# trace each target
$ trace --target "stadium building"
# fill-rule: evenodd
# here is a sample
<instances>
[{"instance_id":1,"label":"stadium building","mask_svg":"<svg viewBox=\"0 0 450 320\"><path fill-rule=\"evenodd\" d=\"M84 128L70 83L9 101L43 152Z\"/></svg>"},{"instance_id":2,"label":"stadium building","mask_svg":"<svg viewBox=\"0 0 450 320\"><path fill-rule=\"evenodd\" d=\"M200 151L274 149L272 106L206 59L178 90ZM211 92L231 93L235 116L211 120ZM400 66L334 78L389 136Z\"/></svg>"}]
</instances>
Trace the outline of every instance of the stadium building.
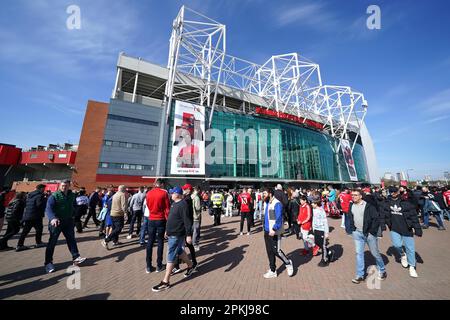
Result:
<instances>
[{"instance_id":1,"label":"stadium building","mask_svg":"<svg viewBox=\"0 0 450 320\"><path fill-rule=\"evenodd\" d=\"M323 85L319 65L295 53L273 56L263 64L257 64L229 55L226 51L226 26L183 6L173 23L167 66L162 66L120 53L117 64L117 73L110 103L89 101L87 107L74 168L73 181L76 186L84 186L89 189L99 186L124 184L128 186L149 185L158 177L165 177L172 185L188 181L194 184L227 188L247 186L259 187L263 184L276 183L299 185L378 183L376 159L373 143L364 121L368 108L364 95L348 86Z\"/></svg>"}]
</instances>

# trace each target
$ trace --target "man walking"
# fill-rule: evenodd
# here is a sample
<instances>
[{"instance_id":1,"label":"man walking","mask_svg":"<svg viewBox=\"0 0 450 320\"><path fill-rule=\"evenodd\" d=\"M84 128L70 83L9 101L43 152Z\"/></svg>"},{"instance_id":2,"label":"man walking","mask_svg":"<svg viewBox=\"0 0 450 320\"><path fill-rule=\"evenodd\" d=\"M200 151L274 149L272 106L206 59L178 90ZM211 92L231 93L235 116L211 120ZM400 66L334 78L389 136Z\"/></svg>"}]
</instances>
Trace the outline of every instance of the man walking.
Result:
<instances>
[{"instance_id":1,"label":"man walking","mask_svg":"<svg viewBox=\"0 0 450 320\"><path fill-rule=\"evenodd\" d=\"M156 271L160 272L164 270L163 262L164 236L166 229L166 222L168 218L170 207L169 197L167 191L163 189L164 185L162 179L157 179L154 184L154 188L147 193L146 198L146 205L149 211L148 226L148 240L146 250L146 272L149 273L153 271L152 262L152 257L153 245L156 239L157 241L157 267Z\"/></svg>"},{"instance_id":2,"label":"man walking","mask_svg":"<svg viewBox=\"0 0 450 320\"><path fill-rule=\"evenodd\" d=\"M351 282L358 284L365 280L365 272L364 252L365 244L367 243L371 253L375 259L378 271L378 280L385 280L387 276L384 263L378 248L378 241L377 236L380 225L380 217L375 207L362 199L362 190L356 189L352 191L352 203L350 204L348 216L349 220L349 230L346 231L351 234L354 240L356 251L356 276Z\"/></svg>"},{"instance_id":3,"label":"man walking","mask_svg":"<svg viewBox=\"0 0 450 320\"><path fill-rule=\"evenodd\" d=\"M178 259L179 258L186 263L188 267L184 276L187 277L191 275L195 270L193 267L193 263L189 260L187 255L184 250L184 243L192 243L192 224L189 218L189 210L187 202L183 200L183 191L179 186L169 190L173 201L168 217L166 234L168 241L167 266L164 279L157 285L152 288L152 292L159 292L170 288L170 280L171 274Z\"/></svg>"},{"instance_id":4,"label":"man walking","mask_svg":"<svg viewBox=\"0 0 450 320\"><path fill-rule=\"evenodd\" d=\"M144 188L145 187L141 186L138 192L132 196L130 204L132 215L131 221L130 222L129 233L127 237L127 239L131 239L133 235L134 227L134 223L137 222L136 229L136 236L140 236L140 232L143 214L143 204L146 194L145 196Z\"/></svg>"},{"instance_id":5,"label":"man walking","mask_svg":"<svg viewBox=\"0 0 450 320\"><path fill-rule=\"evenodd\" d=\"M425 187L422 187L422 197L424 200L423 214L424 218L423 217L424 222L422 226L422 229L428 229L429 227L429 221L430 213L434 213L439 226L437 229L441 231L446 230L443 224L443 222L441 218L441 213L442 213L441 209L436 201L435 196L429 189L427 186L423 186Z\"/></svg>"},{"instance_id":6,"label":"man walking","mask_svg":"<svg viewBox=\"0 0 450 320\"><path fill-rule=\"evenodd\" d=\"M401 199L398 187L389 187L390 195L383 208L384 212L384 219L387 226L389 227L393 246L401 258L401 263L404 268L409 268L409 273L411 277L416 278L418 277L416 270L415 245L414 238L414 234L420 238L422 235L422 231L414 205L409 201ZM403 251L403 243L405 245L406 255Z\"/></svg>"},{"instance_id":7,"label":"man walking","mask_svg":"<svg viewBox=\"0 0 450 320\"><path fill-rule=\"evenodd\" d=\"M88 214L84 222L83 228L87 228L88 220L92 217L93 220L97 228L100 224L96 217L96 207L101 205L101 200L99 195L100 189L101 188L97 187L94 192L90 195L89 200L89 205Z\"/></svg>"},{"instance_id":8,"label":"man walking","mask_svg":"<svg viewBox=\"0 0 450 320\"><path fill-rule=\"evenodd\" d=\"M45 214L46 201L44 197L44 193L45 185L40 184L36 186L36 190L29 194L26 201L26 205L22 220L23 225L23 229L17 245L16 251L21 251L28 248L24 246L25 239L33 227L36 231L35 238L36 244L36 248L46 246L42 243L43 223L43 218Z\"/></svg>"},{"instance_id":9,"label":"man walking","mask_svg":"<svg viewBox=\"0 0 450 320\"><path fill-rule=\"evenodd\" d=\"M263 192L264 204L263 202L264 212L264 236L266 251L268 256L270 269L262 276L267 279L277 277L276 266L275 261L277 257L282 260L286 267L289 276L293 276L294 271L292 260L289 260L281 249L281 235L283 231L283 216L282 205L275 197L274 190L268 188Z\"/></svg>"},{"instance_id":10,"label":"man walking","mask_svg":"<svg viewBox=\"0 0 450 320\"><path fill-rule=\"evenodd\" d=\"M119 236L124 226L124 217L126 213L127 207L127 199L126 188L123 184L118 187L118 191L112 198L112 204L110 216L112 221L113 229L111 233L105 239L101 241L102 246L109 250L109 242L113 241L113 245L119 245Z\"/></svg>"},{"instance_id":11,"label":"man walking","mask_svg":"<svg viewBox=\"0 0 450 320\"><path fill-rule=\"evenodd\" d=\"M59 190L50 196L47 202L45 211L49 222L49 232L50 236L45 255L45 269L47 273L55 272L55 268L53 264L53 254L60 234L63 233L72 256L73 264L78 265L85 261L87 259L81 257L78 250L75 237L73 215L73 211L75 200L75 194L69 189L70 181L64 181L59 185Z\"/></svg>"}]
</instances>

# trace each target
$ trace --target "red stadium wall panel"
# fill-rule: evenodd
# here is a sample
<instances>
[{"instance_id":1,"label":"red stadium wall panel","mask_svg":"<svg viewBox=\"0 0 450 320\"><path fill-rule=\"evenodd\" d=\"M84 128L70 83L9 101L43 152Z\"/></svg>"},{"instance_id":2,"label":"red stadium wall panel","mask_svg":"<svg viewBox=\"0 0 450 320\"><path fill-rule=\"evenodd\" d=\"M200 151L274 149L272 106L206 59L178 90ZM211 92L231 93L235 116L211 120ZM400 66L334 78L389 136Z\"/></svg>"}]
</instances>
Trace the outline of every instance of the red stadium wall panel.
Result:
<instances>
[{"instance_id":1,"label":"red stadium wall panel","mask_svg":"<svg viewBox=\"0 0 450 320\"><path fill-rule=\"evenodd\" d=\"M96 176L103 142L104 132L106 126L109 104L90 100L87 105L86 111L81 134L79 144L77 155L75 162L75 168L72 177L72 186L76 188L85 187L88 192L93 191L97 185Z\"/></svg>"},{"instance_id":2,"label":"red stadium wall panel","mask_svg":"<svg viewBox=\"0 0 450 320\"><path fill-rule=\"evenodd\" d=\"M21 153L21 149L11 145L8 145L0 144L0 165L17 165L20 161Z\"/></svg>"},{"instance_id":3,"label":"red stadium wall panel","mask_svg":"<svg viewBox=\"0 0 450 320\"><path fill-rule=\"evenodd\" d=\"M27 164L69 164L74 165L77 153L78 152L70 151L32 151L28 152L22 152L22 158L20 163L24 165Z\"/></svg>"}]
</instances>

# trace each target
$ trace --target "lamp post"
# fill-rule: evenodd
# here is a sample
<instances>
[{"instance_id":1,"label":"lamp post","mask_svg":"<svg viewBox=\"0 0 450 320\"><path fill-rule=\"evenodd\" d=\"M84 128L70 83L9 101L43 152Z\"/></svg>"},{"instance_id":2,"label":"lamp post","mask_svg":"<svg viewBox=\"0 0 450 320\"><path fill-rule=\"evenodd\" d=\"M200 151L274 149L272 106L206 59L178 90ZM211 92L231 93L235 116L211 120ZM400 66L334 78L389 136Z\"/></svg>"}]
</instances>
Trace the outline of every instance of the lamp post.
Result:
<instances>
[{"instance_id":1,"label":"lamp post","mask_svg":"<svg viewBox=\"0 0 450 320\"><path fill-rule=\"evenodd\" d=\"M410 181L409 172L410 171L414 171L414 169L408 169L407 172L408 183Z\"/></svg>"}]
</instances>

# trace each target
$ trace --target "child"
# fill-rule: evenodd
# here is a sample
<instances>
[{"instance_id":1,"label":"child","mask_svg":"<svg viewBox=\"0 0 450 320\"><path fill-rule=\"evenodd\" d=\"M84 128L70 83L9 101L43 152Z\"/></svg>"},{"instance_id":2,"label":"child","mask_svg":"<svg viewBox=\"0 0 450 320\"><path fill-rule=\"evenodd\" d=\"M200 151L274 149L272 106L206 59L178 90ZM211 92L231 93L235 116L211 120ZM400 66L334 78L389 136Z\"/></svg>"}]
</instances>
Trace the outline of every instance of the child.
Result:
<instances>
[{"instance_id":1,"label":"child","mask_svg":"<svg viewBox=\"0 0 450 320\"><path fill-rule=\"evenodd\" d=\"M320 262L317 266L322 267L328 266L334 255L332 251L327 248L326 241L329 236L329 228L326 214L324 210L321 205L321 198L317 198L312 202L313 212L313 217L312 228L314 233L315 243L316 245L313 251L313 255L317 254L320 249L322 249L322 257Z\"/></svg>"},{"instance_id":2,"label":"child","mask_svg":"<svg viewBox=\"0 0 450 320\"><path fill-rule=\"evenodd\" d=\"M300 198L300 207L298 216L297 220L300 227L300 232L301 230L302 237L304 244L304 248L302 252L303 257L309 253L309 248L315 246L311 246L308 240L308 236L311 229L312 215L312 210L309 204L305 195L301 195Z\"/></svg>"}]
</instances>

